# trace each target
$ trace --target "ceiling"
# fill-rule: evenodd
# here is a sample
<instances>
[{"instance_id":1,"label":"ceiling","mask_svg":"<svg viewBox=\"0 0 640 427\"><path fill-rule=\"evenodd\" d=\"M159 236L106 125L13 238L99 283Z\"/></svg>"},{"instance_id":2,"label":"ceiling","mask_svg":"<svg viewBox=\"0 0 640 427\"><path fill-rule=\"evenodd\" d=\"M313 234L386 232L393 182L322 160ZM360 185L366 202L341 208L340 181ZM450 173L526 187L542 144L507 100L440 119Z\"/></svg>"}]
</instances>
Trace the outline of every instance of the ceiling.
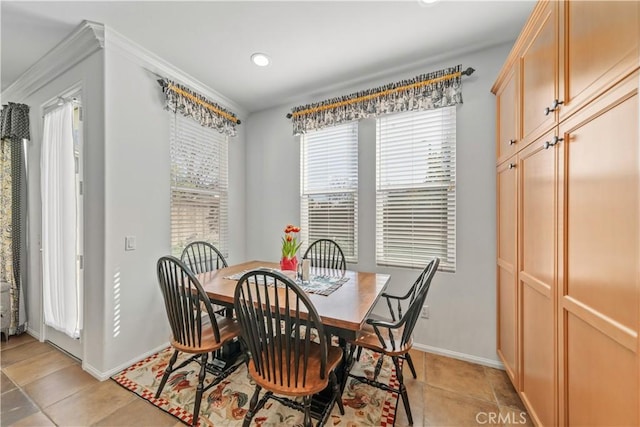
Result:
<instances>
[{"instance_id":1,"label":"ceiling","mask_svg":"<svg viewBox=\"0 0 640 427\"><path fill-rule=\"evenodd\" d=\"M353 86L362 81L426 64L437 59L515 40L534 5L535 1L462 1L444 0L428 6L418 0L394 1L234 1L92 2L23 2L2 0L1 5L1 82L3 90L84 20L103 23L171 63L238 104L249 113L332 90ZM271 57L272 63L263 69L253 65L249 58L253 52L265 52Z\"/></svg>"}]
</instances>

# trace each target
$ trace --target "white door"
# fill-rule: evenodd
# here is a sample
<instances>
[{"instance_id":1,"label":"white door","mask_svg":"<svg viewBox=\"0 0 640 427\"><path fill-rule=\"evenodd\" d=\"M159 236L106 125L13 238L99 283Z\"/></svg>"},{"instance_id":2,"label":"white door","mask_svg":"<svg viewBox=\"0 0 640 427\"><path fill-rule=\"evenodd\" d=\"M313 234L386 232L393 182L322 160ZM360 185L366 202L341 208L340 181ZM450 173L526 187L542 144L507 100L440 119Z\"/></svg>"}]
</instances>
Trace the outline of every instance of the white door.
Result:
<instances>
[{"instance_id":1,"label":"white door","mask_svg":"<svg viewBox=\"0 0 640 427\"><path fill-rule=\"evenodd\" d=\"M41 172L42 211L42 244L43 294L43 338L82 361L83 355L82 324L83 302L83 207L82 156L83 142L82 109L80 103L80 94L76 93L61 101L62 105L56 105L46 109L43 137ZM51 165L46 164L44 157L51 153L49 148L44 145L52 141L44 134L52 129L51 118L47 114L57 114L58 118L71 126L70 135L66 129L60 134L62 139L68 138L66 142L59 141L58 147L68 159L52 167L61 169L53 174L64 177L68 189L67 194L46 178L52 176ZM61 225L66 232L59 233L51 230ZM57 215L61 216L61 222L50 221ZM52 277L57 277L58 283L51 283ZM65 266L64 272L56 271ZM59 128L52 131L59 132Z\"/></svg>"}]
</instances>

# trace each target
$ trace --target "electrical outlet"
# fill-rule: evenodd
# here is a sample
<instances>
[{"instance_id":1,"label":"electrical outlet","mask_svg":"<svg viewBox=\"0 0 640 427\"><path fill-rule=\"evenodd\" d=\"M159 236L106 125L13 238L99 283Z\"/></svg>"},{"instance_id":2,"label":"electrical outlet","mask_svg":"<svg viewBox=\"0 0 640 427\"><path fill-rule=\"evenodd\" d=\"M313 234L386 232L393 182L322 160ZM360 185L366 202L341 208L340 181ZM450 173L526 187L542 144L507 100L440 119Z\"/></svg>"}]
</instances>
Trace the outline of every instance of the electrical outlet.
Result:
<instances>
[{"instance_id":1,"label":"electrical outlet","mask_svg":"<svg viewBox=\"0 0 640 427\"><path fill-rule=\"evenodd\" d=\"M426 305L422 307L421 316L423 318L428 319L429 317L429 307L430 306Z\"/></svg>"}]
</instances>

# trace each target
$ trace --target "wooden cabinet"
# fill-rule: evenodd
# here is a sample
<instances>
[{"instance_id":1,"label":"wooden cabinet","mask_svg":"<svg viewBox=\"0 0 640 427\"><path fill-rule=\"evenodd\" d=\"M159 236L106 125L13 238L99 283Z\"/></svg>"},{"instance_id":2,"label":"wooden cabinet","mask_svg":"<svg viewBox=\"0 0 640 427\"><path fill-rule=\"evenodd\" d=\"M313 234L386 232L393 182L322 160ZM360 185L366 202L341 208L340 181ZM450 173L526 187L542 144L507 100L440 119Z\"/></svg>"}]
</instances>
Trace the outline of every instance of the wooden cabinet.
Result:
<instances>
[{"instance_id":1,"label":"wooden cabinet","mask_svg":"<svg viewBox=\"0 0 640 427\"><path fill-rule=\"evenodd\" d=\"M558 16L558 9L562 3L555 1L541 3L534 11L531 21L531 32L523 44L519 54L519 60L521 72L522 126L524 143L526 144L536 139L544 132L554 126L557 107L553 106L558 94L558 30L557 26Z\"/></svg>"},{"instance_id":2,"label":"wooden cabinet","mask_svg":"<svg viewBox=\"0 0 640 427\"><path fill-rule=\"evenodd\" d=\"M560 356L561 390L566 399L561 418L562 424L581 425L640 425L640 375L638 338L640 309L640 175L638 74L634 74L560 126L562 141L561 151L565 166L561 182L566 210L563 227L561 264L562 284L559 302L562 335Z\"/></svg>"},{"instance_id":3,"label":"wooden cabinet","mask_svg":"<svg viewBox=\"0 0 640 427\"><path fill-rule=\"evenodd\" d=\"M640 1L555 1L541 0L535 8L518 41L505 69L499 78L494 89L497 98L498 136L498 163L502 162L535 140L637 69L640 55ZM517 143L518 147L505 147L512 139ZM516 108L510 108L513 101L517 102ZM515 132L516 136L512 138L508 135Z\"/></svg>"},{"instance_id":4,"label":"wooden cabinet","mask_svg":"<svg viewBox=\"0 0 640 427\"><path fill-rule=\"evenodd\" d=\"M496 142L498 163L501 163L515 153L518 145L519 138L519 127L518 118L519 106L518 91L519 93L517 66L511 69L509 73L505 76L505 80L501 82L496 92L497 118L497 144Z\"/></svg>"},{"instance_id":5,"label":"wooden cabinet","mask_svg":"<svg viewBox=\"0 0 640 427\"><path fill-rule=\"evenodd\" d=\"M516 161L515 157L498 167L497 176L497 277L497 323L502 326L498 331L497 340L497 350L504 363L507 373L514 383L518 381L517 323L517 240L517 174Z\"/></svg>"},{"instance_id":6,"label":"wooden cabinet","mask_svg":"<svg viewBox=\"0 0 640 427\"><path fill-rule=\"evenodd\" d=\"M640 213L640 114L638 90L640 79L640 2L539 1L493 87L497 100L497 288L498 352L533 421L539 425L640 425ZM504 145L504 135L515 129L517 144ZM503 110L511 99L516 99L515 118Z\"/></svg>"},{"instance_id":7,"label":"wooden cabinet","mask_svg":"<svg viewBox=\"0 0 640 427\"><path fill-rule=\"evenodd\" d=\"M558 164L556 152L555 133L550 132L530 145L518 155L519 183L519 266L518 283L519 299L521 372L520 389L522 399L530 410L530 417L540 425L555 425L556 379L555 371L556 321L556 311L554 306L556 287L556 247L558 204L556 199L557 171Z\"/></svg>"},{"instance_id":8,"label":"wooden cabinet","mask_svg":"<svg viewBox=\"0 0 640 427\"><path fill-rule=\"evenodd\" d=\"M563 60L560 65L561 99L563 103L558 110L561 120L567 117L588 101L612 86L622 78L633 72L638 67L640 31L640 1L570 1L560 8L561 40L562 49L560 53Z\"/></svg>"}]
</instances>

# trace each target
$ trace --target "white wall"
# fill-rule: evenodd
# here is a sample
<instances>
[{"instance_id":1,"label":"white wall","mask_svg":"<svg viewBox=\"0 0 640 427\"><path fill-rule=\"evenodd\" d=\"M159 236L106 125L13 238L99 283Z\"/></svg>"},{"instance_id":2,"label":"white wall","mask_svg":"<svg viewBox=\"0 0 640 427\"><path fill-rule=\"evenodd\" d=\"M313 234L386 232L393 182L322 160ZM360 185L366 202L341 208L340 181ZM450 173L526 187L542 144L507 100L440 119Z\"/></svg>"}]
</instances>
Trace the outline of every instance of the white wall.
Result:
<instances>
[{"instance_id":1,"label":"white wall","mask_svg":"<svg viewBox=\"0 0 640 427\"><path fill-rule=\"evenodd\" d=\"M300 100L300 104L349 93L461 63L463 67L472 66L478 71L463 80L463 104L457 109L457 265L455 273L439 272L434 279L427 302L430 307L430 318L419 321L415 333L416 347L497 366L499 362L496 354L495 313L495 101L490 89L512 45L508 44L464 55L342 90L338 93L325 93L314 99ZM275 261L279 258L280 238L284 224L300 222L299 171L299 140L292 136L291 122L284 117L296 103L252 114L248 120L246 147L247 175L246 179L247 235L247 258ZM375 121L371 119L359 122L359 263L350 267L361 270L391 273L391 289L403 289L412 283L420 271L400 268L376 267L375 259Z\"/></svg>"},{"instance_id":2,"label":"white wall","mask_svg":"<svg viewBox=\"0 0 640 427\"><path fill-rule=\"evenodd\" d=\"M101 366L103 362L102 346L103 340L102 318L104 314L103 296L104 246L104 217L102 208L104 196L104 108L103 52L99 50L31 94L10 94L6 101L21 102L30 106L31 140L28 145L27 157L28 169L28 273L25 298L29 333L37 337L43 337L42 318L42 289L40 241L41 231L40 160L44 106L73 87L79 86L82 91L82 103L84 110L84 151L83 155L85 179L84 206L84 244L85 252L84 275L84 312L83 345L86 350L83 361L87 366Z\"/></svg>"},{"instance_id":3,"label":"white wall","mask_svg":"<svg viewBox=\"0 0 640 427\"><path fill-rule=\"evenodd\" d=\"M170 253L170 176L169 127L170 113L164 110L163 95L155 75L110 46L110 32L106 33L105 64L105 223L106 227L104 280L105 318L104 364L101 368L103 372L128 365L141 356L169 342L170 332L164 305L156 277L156 263L159 257ZM229 196L230 262L238 262L245 259L244 210L244 138L241 124L239 135L229 140ZM135 251L124 251L125 236L136 236L137 247Z\"/></svg>"},{"instance_id":4,"label":"white wall","mask_svg":"<svg viewBox=\"0 0 640 427\"><path fill-rule=\"evenodd\" d=\"M32 135L28 148L29 267L25 297L30 334L44 338L42 324L40 245L41 212L40 193L40 144L42 136L42 107L75 86L81 87L84 116L84 239L85 257L84 280L84 319L81 354L84 369L103 379L169 343L170 332L155 270L157 258L170 252L170 194L169 113L165 111L162 91L156 81L158 77L145 69L141 60L121 46L128 41L107 29L105 46L51 80L45 74L41 77L43 86L35 91L28 84L3 95L4 101L21 102L29 105ZM237 136L229 140L229 191L230 263L245 261L245 160L244 129L241 125ZM177 79L184 74L171 65L155 58L155 64L170 70L166 77ZM137 236L137 250L124 252L124 236ZM42 68L50 65L53 58L45 56L40 64ZM133 46L132 51L148 58L152 55ZM83 45L75 44L76 54L82 54Z\"/></svg>"},{"instance_id":5,"label":"white wall","mask_svg":"<svg viewBox=\"0 0 640 427\"><path fill-rule=\"evenodd\" d=\"M103 350L105 355L104 366L100 367L102 371L118 366L167 342L169 335L164 306L155 275L155 264L158 258L170 252L169 224L170 220L169 187L170 183L169 138L168 113L162 109L162 95L153 75L109 49L107 33L105 55L105 196L104 205L106 230L105 237L105 252L104 291L105 313L104 319L105 339ZM137 236L137 250L124 251L124 236Z\"/></svg>"}]
</instances>

